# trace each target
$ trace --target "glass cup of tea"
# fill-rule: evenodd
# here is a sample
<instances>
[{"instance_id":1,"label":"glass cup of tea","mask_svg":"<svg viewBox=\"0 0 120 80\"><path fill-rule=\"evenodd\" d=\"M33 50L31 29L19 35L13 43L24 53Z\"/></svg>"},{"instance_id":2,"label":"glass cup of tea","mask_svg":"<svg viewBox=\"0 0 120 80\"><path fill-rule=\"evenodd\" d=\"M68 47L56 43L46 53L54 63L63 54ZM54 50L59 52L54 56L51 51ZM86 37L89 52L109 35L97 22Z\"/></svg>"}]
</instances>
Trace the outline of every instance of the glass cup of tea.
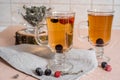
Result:
<instances>
[{"instance_id":1,"label":"glass cup of tea","mask_svg":"<svg viewBox=\"0 0 120 80\"><path fill-rule=\"evenodd\" d=\"M89 25L88 27L89 41L94 47L95 45L95 48L97 56L98 62L100 63L104 61L105 61L107 62L111 59L103 55L104 51L103 47L107 45L110 41L111 36L111 32L113 19L113 15L114 11L113 10L101 9L89 9L88 12L88 21Z\"/></svg>"},{"instance_id":2,"label":"glass cup of tea","mask_svg":"<svg viewBox=\"0 0 120 80\"><path fill-rule=\"evenodd\" d=\"M73 40L73 31L74 25L75 13L73 12L58 12L52 11L54 12L50 12L46 14L47 31L48 39L47 45L52 51L54 55L54 58L50 64L48 64L48 66L51 70L52 68L52 71L62 71L66 72L70 70L73 66L72 64L65 59L65 56L67 52L68 51L72 48ZM47 42L43 42L43 44L42 43L42 40L40 38L39 31L43 31L41 29L37 27L36 30L36 40L38 44L43 45L44 44Z\"/></svg>"}]
</instances>

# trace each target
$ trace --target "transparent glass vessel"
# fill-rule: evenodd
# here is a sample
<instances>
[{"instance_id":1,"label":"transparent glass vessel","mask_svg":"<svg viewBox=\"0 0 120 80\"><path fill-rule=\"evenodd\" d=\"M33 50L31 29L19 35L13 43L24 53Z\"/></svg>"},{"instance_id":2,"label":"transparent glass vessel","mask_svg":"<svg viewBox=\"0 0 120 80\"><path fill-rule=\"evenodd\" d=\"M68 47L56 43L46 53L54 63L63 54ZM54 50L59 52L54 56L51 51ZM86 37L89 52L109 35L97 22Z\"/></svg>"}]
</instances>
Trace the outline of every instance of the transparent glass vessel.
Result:
<instances>
[{"instance_id":1,"label":"transparent glass vessel","mask_svg":"<svg viewBox=\"0 0 120 80\"><path fill-rule=\"evenodd\" d=\"M96 53L99 64L100 63L104 61L106 62L110 61L110 58L105 56L104 55L104 49L103 47L109 44L111 37L112 24L114 15L113 16L114 11L109 9L91 9L89 10L88 11L88 19L89 25L88 30L89 38L89 42L94 46L95 46Z\"/></svg>"},{"instance_id":2,"label":"transparent glass vessel","mask_svg":"<svg viewBox=\"0 0 120 80\"><path fill-rule=\"evenodd\" d=\"M47 31L48 39L47 45L52 51L54 55L54 60L53 58L52 62L47 66L54 71L63 71L65 72L70 70L73 66L72 64L65 59L66 52L70 50L72 48L73 40L73 35L74 23L75 13L73 12L57 12L53 11L55 12L50 12L46 14ZM43 30L37 27L36 30L36 40L39 45L41 45L42 42L39 37L40 37L39 35L39 31L41 31Z\"/></svg>"}]
</instances>

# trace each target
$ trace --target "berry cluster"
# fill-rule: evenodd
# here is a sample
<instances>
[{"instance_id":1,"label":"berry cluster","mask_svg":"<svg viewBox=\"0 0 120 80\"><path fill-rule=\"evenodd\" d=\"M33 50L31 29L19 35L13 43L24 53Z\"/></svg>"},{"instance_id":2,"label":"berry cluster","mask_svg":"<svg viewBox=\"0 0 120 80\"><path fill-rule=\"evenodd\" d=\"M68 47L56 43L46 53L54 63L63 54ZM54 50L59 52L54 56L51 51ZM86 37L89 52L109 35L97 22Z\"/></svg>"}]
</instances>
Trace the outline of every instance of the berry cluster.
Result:
<instances>
[{"instance_id":1,"label":"berry cluster","mask_svg":"<svg viewBox=\"0 0 120 80\"><path fill-rule=\"evenodd\" d=\"M74 17L70 17L69 19L64 18L58 19L51 19L51 22L55 23L60 22L62 24L67 24L68 23L73 24L74 22Z\"/></svg>"},{"instance_id":2,"label":"berry cluster","mask_svg":"<svg viewBox=\"0 0 120 80\"><path fill-rule=\"evenodd\" d=\"M112 70L111 66L106 63L108 62L102 62L101 65L102 68L106 71L110 72Z\"/></svg>"},{"instance_id":3,"label":"berry cluster","mask_svg":"<svg viewBox=\"0 0 120 80\"><path fill-rule=\"evenodd\" d=\"M43 74L47 76L50 76L52 73L51 69L46 69L43 73L43 70L42 69L38 67L38 69L37 67L35 71L38 76L42 76ZM54 77L58 78L59 77L61 76L61 71L57 71L54 73Z\"/></svg>"}]
</instances>

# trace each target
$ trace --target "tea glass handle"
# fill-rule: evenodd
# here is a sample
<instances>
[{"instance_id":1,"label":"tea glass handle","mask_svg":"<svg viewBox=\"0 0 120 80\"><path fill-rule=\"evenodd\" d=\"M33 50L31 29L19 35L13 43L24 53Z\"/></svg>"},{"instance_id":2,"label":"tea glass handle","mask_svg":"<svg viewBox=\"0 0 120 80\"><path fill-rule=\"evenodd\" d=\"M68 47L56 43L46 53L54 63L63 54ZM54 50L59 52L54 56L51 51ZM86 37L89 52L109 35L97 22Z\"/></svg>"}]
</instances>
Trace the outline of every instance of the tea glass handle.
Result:
<instances>
[{"instance_id":1,"label":"tea glass handle","mask_svg":"<svg viewBox=\"0 0 120 80\"><path fill-rule=\"evenodd\" d=\"M80 45L77 46L82 49L87 49L92 50L93 49L89 42L89 37L88 30L89 26L88 28L89 24L88 26L88 21L87 20L79 22L78 27L77 25L77 30L78 40L80 44Z\"/></svg>"},{"instance_id":2,"label":"tea glass handle","mask_svg":"<svg viewBox=\"0 0 120 80\"><path fill-rule=\"evenodd\" d=\"M40 25L35 27L35 39L38 45L47 45L48 43L48 39L46 25L44 24L40 24Z\"/></svg>"},{"instance_id":3,"label":"tea glass handle","mask_svg":"<svg viewBox=\"0 0 120 80\"><path fill-rule=\"evenodd\" d=\"M86 40L87 39L88 41L88 21L87 20L85 21L81 21L78 23L78 27L77 32L80 40Z\"/></svg>"}]
</instances>

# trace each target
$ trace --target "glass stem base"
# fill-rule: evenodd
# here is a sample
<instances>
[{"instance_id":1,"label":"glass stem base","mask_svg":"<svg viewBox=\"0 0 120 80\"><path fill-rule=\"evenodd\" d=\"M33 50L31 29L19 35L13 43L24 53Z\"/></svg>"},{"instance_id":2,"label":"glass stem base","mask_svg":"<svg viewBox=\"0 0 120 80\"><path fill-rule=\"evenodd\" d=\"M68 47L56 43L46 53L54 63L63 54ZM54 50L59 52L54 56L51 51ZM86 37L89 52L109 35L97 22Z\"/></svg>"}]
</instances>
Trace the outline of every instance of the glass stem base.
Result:
<instances>
[{"instance_id":1,"label":"glass stem base","mask_svg":"<svg viewBox=\"0 0 120 80\"><path fill-rule=\"evenodd\" d=\"M65 54L63 53L56 53L55 56L54 60L53 60L49 66L49 67L53 72L58 71L67 72L73 68L73 66L69 61L68 63L65 59Z\"/></svg>"},{"instance_id":2,"label":"glass stem base","mask_svg":"<svg viewBox=\"0 0 120 80\"><path fill-rule=\"evenodd\" d=\"M98 62L98 63L100 66L102 62L109 62L110 60L110 58L105 56L104 53L104 48L102 47L97 47L96 45L95 49L96 51L96 55Z\"/></svg>"}]
</instances>

